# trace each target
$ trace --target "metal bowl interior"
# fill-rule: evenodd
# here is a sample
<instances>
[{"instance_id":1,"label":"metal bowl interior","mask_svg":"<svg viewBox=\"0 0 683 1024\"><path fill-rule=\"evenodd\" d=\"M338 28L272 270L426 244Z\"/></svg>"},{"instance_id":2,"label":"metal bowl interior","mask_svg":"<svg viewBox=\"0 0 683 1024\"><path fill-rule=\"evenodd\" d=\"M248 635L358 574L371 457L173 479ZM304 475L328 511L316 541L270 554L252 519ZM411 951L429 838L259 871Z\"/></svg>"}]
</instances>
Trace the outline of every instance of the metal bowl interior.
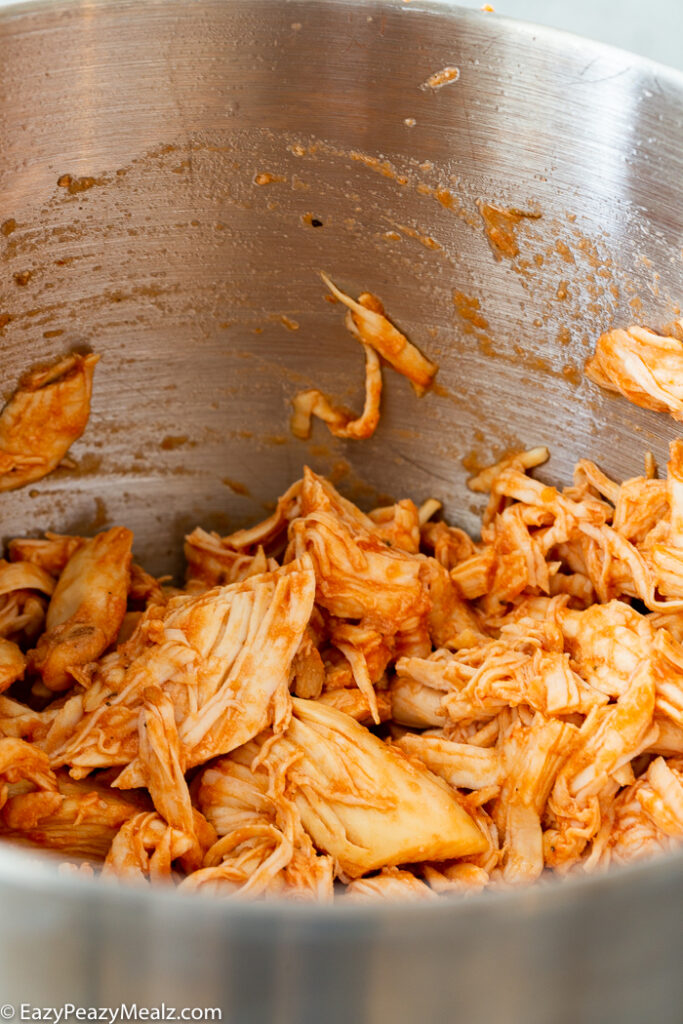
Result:
<instances>
[{"instance_id":1,"label":"metal bowl interior","mask_svg":"<svg viewBox=\"0 0 683 1024\"><path fill-rule=\"evenodd\" d=\"M466 487L467 470L514 446L548 444L553 456L542 476L566 483L578 457L592 457L616 479L640 474L647 449L662 463L676 424L602 393L583 377L583 363L600 331L618 322L666 323L679 313L683 216L683 76L603 45L443 4L339 0L97 0L0 6L0 343L5 394L27 367L83 345L101 352L89 429L71 451L76 464L3 499L3 537L45 531L90 531L118 521L134 528L138 558L153 572L181 572L182 535L195 524L222 531L254 521L309 463L365 508L388 497L441 498L450 521L476 532L480 507ZM33 991L106 1003L126 976L138 999L221 1001L247 1019L317 1020L323 1006L329 1020L431 1019L459 1004L466 1020L544 1021L554 1001L554 1020L676 1019L682 993L677 958L683 879L682 856L593 880L473 901L449 908L218 908L169 896L115 891L42 874L33 861L0 855L0 886L18 943L0 934L7 985L25 985L24 957L63 944ZM321 268L352 294L367 289L381 296L390 315L440 366L439 389L420 400L396 374L387 380L381 425L370 442L334 441L319 424L309 443L289 435L289 403L295 391L312 384L357 407L362 397L362 356L317 277ZM501 252L484 229L482 202L523 211L511 248ZM439 89L426 83L447 66L460 72Z\"/></svg>"}]
</instances>

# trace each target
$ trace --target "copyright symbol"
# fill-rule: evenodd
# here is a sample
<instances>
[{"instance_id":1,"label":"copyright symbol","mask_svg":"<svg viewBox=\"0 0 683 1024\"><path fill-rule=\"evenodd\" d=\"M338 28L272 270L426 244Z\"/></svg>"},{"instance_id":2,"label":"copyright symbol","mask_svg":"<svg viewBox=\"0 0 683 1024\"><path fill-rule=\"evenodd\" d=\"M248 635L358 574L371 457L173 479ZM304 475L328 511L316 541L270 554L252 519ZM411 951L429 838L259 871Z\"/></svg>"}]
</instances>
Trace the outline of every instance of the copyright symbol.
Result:
<instances>
[{"instance_id":1,"label":"copyright symbol","mask_svg":"<svg viewBox=\"0 0 683 1024\"><path fill-rule=\"evenodd\" d=\"M0 1017L4 1020L9 1020L13 1019L15 1015L15 1011L14 1007L10 1004L5 1004L0 1007Z\"/></svg>"}]
</instances>

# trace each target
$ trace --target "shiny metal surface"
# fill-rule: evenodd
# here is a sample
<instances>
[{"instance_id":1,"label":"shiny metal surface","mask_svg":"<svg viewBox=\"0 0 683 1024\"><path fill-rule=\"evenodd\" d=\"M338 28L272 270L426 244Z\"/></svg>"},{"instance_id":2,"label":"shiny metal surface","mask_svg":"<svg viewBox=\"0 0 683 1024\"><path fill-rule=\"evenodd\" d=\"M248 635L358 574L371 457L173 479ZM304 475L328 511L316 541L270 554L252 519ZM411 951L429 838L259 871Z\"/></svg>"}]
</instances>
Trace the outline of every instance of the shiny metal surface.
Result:
<instances>
[{"instance_id":1,"label":"shiny metal surface","mask_svg":"<svg viewBox=\"0 0 683 1024\"><path fill-rule=\"evenodd\" d=\"M153 571L175 570L182 532L195 523L222 530L253 520L310 462L366 507L382 495L442 498L451 519L472 530L479 521L464 469L517 444L548 444L554 454L545 477L566 482L576 459L587 454L617 478L637 474L648 447L663 463L674 423L600 393L580 373L594 338L606 325L638 319L658 326L676 315L680 292L683 213L683 77L635 57L562 34L426 2L119 1L0 5L0 340L5 394L28 365L85 344L101 352L89 429L72 451L78 469L62 469L32 489L3 497L3 536L50 528L67 531L124 522L136 531L138 557ZM683 857L595 879L429 908L222 907L163 894L126 893L60 877L24 856L0 850L0 987L6 1000L109 1005L125 998L156 1005L220 1005L229 1021L524 1021L680 1021ZM362 355L343 327L339 308L325 303L319 268L352 293L366 288L381 295L392 318L441 366L438 392L417 401L405 380L389 375L381 427L368 443L333 441L319 424L309 444L288 436L288 403L295 390L313 383L356 405L362 394ZM518 224L516 257L495 253L485 235L478 200L541 214ZM439 89L420 86L446 65L460 68L459 78Z\"/></svg>"}]
</instances>

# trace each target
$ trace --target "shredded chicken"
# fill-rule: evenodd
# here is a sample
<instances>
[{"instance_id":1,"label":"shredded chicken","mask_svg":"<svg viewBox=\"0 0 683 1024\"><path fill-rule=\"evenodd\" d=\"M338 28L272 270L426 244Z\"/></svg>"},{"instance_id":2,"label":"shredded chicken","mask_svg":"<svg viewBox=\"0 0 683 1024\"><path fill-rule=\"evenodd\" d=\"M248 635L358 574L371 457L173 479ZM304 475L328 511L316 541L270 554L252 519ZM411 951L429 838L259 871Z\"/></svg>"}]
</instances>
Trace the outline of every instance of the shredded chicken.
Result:
<instances>
[{"instance_id":1,"label":"shredded chicken","mask_svg":"<svg viewBox=\"0 0 683 1024\"><path fill-rule=\"evenodd\" d=\"M93 375L99 356L71 354L50 367L32 371L22 378L20 386L2 411L0 418L0 491L12 490L38 480L50 473L64 457L72 443L80 437L84 431L89 417Z\"/></svg>"},{"instance_id":2,"label":"shredded chicken","mask_svg":"<svg viewBox=\"0 0 683 1024\"><path fill-rule=\"evenodd\" d=\"M319 389L311 389L298 393L292 401L293 413L290 425L293 435L306 440L311 434L311 421L314 416L322 420L334 436L356 440L370 438L379 424L382 387L381 357L398 372L410 380L417 394L421 397L432 385L439 367L427 359L387 318L381 300L369 293L362 293L357 302L336 287L323 272L320 276L335 298L349 308L344 322L347 328L362 345L365 353L365 400L362 414L358 416L335 403Z\"/></svg>"},{"instance_id":3,"label":"shredded chicken","mask_svg":"<svg viewBox=\"0 0 683 1024\"><path fill-rule=\"evenodd\" d=\"M318 901L427 900L533 881L547 874L586 873L670 850L683 840L683 441L672 441L665 481L647 458L644 475L619 483L583 458L564 489L541 483L531 474L549 458L545 447L510 453L468 482L486 501L479 541L439 518L436 498L417 506L408 499L364 513L310 468L282 495L271 517L224 537L197 527L185 540L187 572L183 587L156 579L131 560L132 533L119 526L91 538L55 534L11 541L0 567L0 840L53 850L69 872L96 873L143 885L160 883L217 897ZM378 301L366 294L356 303L326 283L345 306L374 373L382 357L424 390L437 370L388 322ZM638 348L639 367L662 348L672 356L679 342L633 328L602 337L591 374L609 379L611 353ZM319 393L304 399L305 428L314 412L344 436L360 436L378 412L379 390L359 420L333 409ZM650 370L669 397L658 406L676 412L672 363L656 361ZM48 373L41 393L69 381L75 362L54 382ZM619 390L655 402L622 376Z\"/></svg>"},{"instance_id":4,"label":"shredded chicken","mask_svg":"<svg viewBox=\"0 0 683 1024\"><path fill-rule=\"evenodd\" d=\"M627 329L618 328L605 333L599 338L594 356L586 364L586 373L595 382L608 390L620 393L636 405L657 411L669 412L674 419L683 422L683 344L679 336L683 322L679 321L671 336L661 335L643 327L632 326Z\"/></svg>"}]
</instances>

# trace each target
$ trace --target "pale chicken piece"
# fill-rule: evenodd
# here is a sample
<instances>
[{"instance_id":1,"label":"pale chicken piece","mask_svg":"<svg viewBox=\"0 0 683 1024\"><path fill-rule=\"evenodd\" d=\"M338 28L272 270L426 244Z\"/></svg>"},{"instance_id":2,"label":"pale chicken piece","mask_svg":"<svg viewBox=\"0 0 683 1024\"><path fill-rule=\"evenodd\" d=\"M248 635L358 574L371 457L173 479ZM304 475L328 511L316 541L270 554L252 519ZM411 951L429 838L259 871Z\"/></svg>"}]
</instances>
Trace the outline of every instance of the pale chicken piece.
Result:
<instances>
[{"instance_id":1,"label":"pale chicken piece","mask_svg":"<svg viewBox=\"0 0 683 1024\"><path fill-rule=\"evenodd\" d=\"M612 505L616 506L621 492L621 485L603 473L595 463L586 459L580 459L575 466L573 476L573 487L564 489L563 496L579 501L588 496L594 496L596 492L607 499Z\"/></svg>"},{"instance_id":2,"label":"pale chicken piece","mask_svg":"<svg viewBox=\"0 0 683 1024\"><path fill-rule=\"evenodd\" d=\"M371 726L375 721L375 712L380 723L390 720L392 716L392 700L389 691L376 691L375 696L374 707L371 707L367 698L360 690L355 689L339 689L326 691L316 698L318 702L335 709L348 715L364 725Z\"/></svg>"},{"instance_id":3,"label":"pale chicken piece","mask_svg":"<svg viewBox=\"0 0 683 1024\"><path fill-rule=\"evenodd\" d=\"M655 679L656 695L656 711L659 718L663 718L679 728L683 728L683 646L679 643L664 629L660 629L655 632L651 655L651 662Z\"/></svg>"},{"instance_id":4,"label":"pale chicken piece","mask_svg":"<svg viewBox=\"0 0 683 1024\"><path fill-rule=\"evenodd\" d=\"M286 793L295 803L303 825L317 847L332 855L339 870L351 879L381 867L422 860L443 859L481 852L487 843L469 814L460 805L449 787L426 769L419 768L396 748L387 745L345 714L316 702L293 699L292 718L286 731L266 747L261 763L271 768L280 767L286 776Z\"/></svg>"},{"instance_id":5,"label":"pale chicken piece","mask_svg":"<svg viewBox=\"0 0 683 1024\"><path fill-rule=\"evenodd\" d=\"M46 630L29 659L31 669L39 673L44 684L52 691L63 691L73 685L72 670L97 659L116 638L125 612L130 579L131 550L133 537L131 531L122 527L115 527L83 543L72 556L60 576L47 611Z\"/></svg>"},{"instance_id":6,"label":"pale chicken piece","mask_svg":"<svg viewBox=\"0 0 683 1024\"><path fill-rule=\"evenodd\" d=\"M322 693L325 681L325 666L322 658L316 646L315 638L310 627L308 625L292 663L292 692L299 697L309 699L317 699Z\"/></svg>"},{"instance_id":7,"label":"pale chicken piece","mask_svg":"<svg viewBox=\"0 0 683 1024\"><path fill-rule=\"evenodd\" d=\"M504 852L503 877L506 882L533 881L541 875L544 867L544 853L541 817L558 774L577 742L578 730L571 724L557 720L548 720L537 712L528 726L516 721L502 735L499 747L505 778L500 796L494 806L493 817L504 838Z\"/></svg>"},{"instance_id":8,"label":"pale chicken piece","mask_svg":"<svg viewBox=\"0 0 683 1024\"><path fill-rule=\"evenodd\" d=\"M395 742L408 756L419 759L430 771L439 776L455 788L463 788L473 790L492 787L498 790L505 774L498 749L454 742L442 737L406 733Z\"/></svg>"},{"instance_id":9,"label":"pale chicken piece","mask_svg":"<svg viewBox=\"0 0 683 1024\"><path fill-rule=\"evenodd\" d=\"M60 771L57 775L57 790L20 793L10 798L1 812L0 838L34 845L76 857L80 856L96 860L104 859L116 834L125 821L150 805L145 794L121 795L95 780L77 783Z\"/></svg>"},{"instance_id":10,"label":"pale chicken piece","mask_svg":"<svg viewBox=\"0 0 683 1024\"><path fill-rule=\"evenodd\" d=\"M430 686L406 675L397 677L392 683L390 689L392 711L391 716L396 723L413 728L423 728L443 726L447 716L442 704L445 692L440 688Z\"/></svg>"},{"instance_id":11,"label":"pale chicken piece","mask_svg":"<svg viewBox=\"0 0 683 1024\"><path fill-rule=\"evenodd\" d=\"M67 356L51 367L30 372L21 379L19 388L4 408L0 417L0 491L12 490L38 480L52 472L66 454L71 444L83 434L89 418L94 368L100 356L72 354Z\"/></svg>"},{"instance_id":12,"label":"pale chicken piece","mask_svg":"<svg viewBox=\"0 0 683 1024\"><path fill-rule=\"evenodd\" d=\"M599 832L603 810L621 787L616 777L620 769L653 743L658 732L653 720L655 705L655 682L651 664L644 659L635 670L627 687L614 704L592 710L579 728L579 735L569 758L559 773L548 802L551 823L544 835L544 850L547 865L559 868L569 867L579 859L586 845Z\"/></svg>"},{"instance_id":13,"label":"pale chicken piece","mask_svg":"<svg viewBox=\"0 0 683 1024\"><path fill-rule=\"evenodd\" d=\"M8 562L0 559L0 597L16 591L29 591L34 590L51 597L55 589L55 580L50 574L40 567L28 561L16 561Z\"/></svg>"},{"instance_id":14,"label":"pale chicken piece","mask_svg":"<svg viewBox=\"0 0 683 1024\"><path fill-rule=\"evenodd\" d=\"M214 831L206 822L199 837L194 827L198 813L193 808L187 783L185 779L185 762L174 714L174 705L158 686L150 686L143 691L143 704L139 715L138 728L139 758L145 785L148 790L155 808L171 828L193 838L194 842L183 858L183 866L188 872L196 870L201 864L204 854L216 839Z\"/></svg>"},{"instance_id":15,"label":"pale chicken piece","mask_svg":"<svg viewBox=\"0 0 683 1024\"><path fill-rule=\"evenodd\" d=\"M585 371L588 377L603 388L624 395L628 400L641 407L668 413L676 420L683 421L683 343L676 337L662 336L644 327L632 326L627 329L614 329L603 334L598 340L595 353L586 365Z\"/></svg>"},{"instance_id":16,"label":"pale chicken piece","mask_svg":"<svg viewBox=\"0 0 683 1024\"><path fill-rule=\"evenodd\" d=\"M424 866L424 877L433 891L439 894L446 894L455 893L465 895L482 891L492 881L489 874L485 869L470 863L457 862L447 865L442 865L438 868L428 864Z\"/></svg>"},{"instance_id":17,"label":"pale chicken piece","mask_svg":"<svg viewBox=\"0 0 683 1024\"><path fill-rule=\"evenodd\" d=\"M346 888L345 900L357 903L370 903L383 900L410 902L420 902L437 898L436 892L413 874L409 871L393 867L388 867L381 870L377 875L353 880Z\"/></svg>"},{"instance_id":18,"label":"pale chicken piece","mask_svg":"<svg viewBox=\"0 0 683 1024\"><path fill-rule=\"evenodd\" d=\"M306 439L310 437L312 417L317 417L324 422L333 436L356 440L367 439L373 435L379 423L382 388L382 376L380 360L376 351L369 344L363 344L365 356L365 397L363 410L360 416L341 406L336 405L319 389L311 389L298 393L292 401L293 411L290 423L291 430L295 437Z\"/></svg>"},{"instance_id":19,"label":"pale chicken piece","mask_svg":"<svg viewBox=\"0 0 683 1024\"><path fill-rule=\"evenodd\" d=\"M128 765L115 784L124 789L143 785L141 764L137 758L137 718L146 687L159 686L175 704L182 755L187 769L236 748L271 724L281 729L289 712L288 685L292 661L312 612L315 584L310 564L294 561L281 570L192 597L173 598L165 609L157 609L158 619L145 619L127 645L101 669L85 699L92 709L75 709L81 716L65 742L54 744L48 739L53 764L71 765L72 774L101 766ZM97 686L96 700L90 695Z\"/></svg>"},{"instance_id":20,"label":"pale chicken piece","mask_svg":"<svg viewBox=\"0 0 683 1024\"><path fill-rule=\"evenodd\" d=\"M337 493L330 483L306 468L301 493L301 516L292 523L290 530L297 558L307 554L312 558L316 577L316 602L338 618L361 619L390 634L417 622L429 612L430 602L424 578L426 559L387 546L374 533L374 524L353 505Z\"/></svg>"},{"instance_id":21,"label":"pale chicken piece","mask_svg":"<svg viewBox=\"0 0 683 1024\"><path fill-rule=\"evenodd\" d=\"M143 884L149 882L171 882L173 864L187 854L193 847L195 838L169 826L160 815L154 812L141 812L126 820L114 837L106 857L102 873L103 877L118 878L132 884Z\"/></svg>"},{"instance_id":22,"label":"pale chicken piece","mask_svg":"<svg viewBox=\"0 0 683 1024\"><path fill-rule=\"evenodd\" d=\"M217 534L207 532L198 527L186 537L184 551L187 562L187 571L186 578L188 582L200 582L207 588L235 583L254 575L262 574L276 568L277 564L266 556L263 547L258 545L254 554L249 554L239 549L229 549Z\"/></svg>"},{"instance_id":23,"label":"pale chicken piece","mask_svg":"<svg viewBox=\"0 0 683 1024\"><path fill-rule=\"evenodd\" d=\"M657 728L657 735L653 742L644 753L660 754L666 758L673 757L683 757L683 725L677 724L668 717L656 713L653 720L654 724Z\"/></svg>"},{"instance_id":24,"label":"pale chicken piece","mask_svg":"<svg viewBox=\"0 0 683 1024\"><path fill-rule=\"evenodd\" d=\"M332 294L350 310L349 324L357 333L362 342L373 349L398 372L410 380L417 394L421 395L431 387L438 370L437 365L428 360L387 318L380 300L369 293L363 293L357 302L336 287L324 273L320 275Z\"/></svg>"},{"instance_id":25,"label":"pale chicken piece","mask_svg":"<svg viewBox=\"0 0 683 1024\"><path fill-rule=\"evenodd\" d=\"M318 855L302 826L294 805L284 796L282 771L270 777L264 768L251 766L260 748L252 742L240 748L229 757L219 759L203 772L197 791L197 803L220 837L206 855L204 868L190 876L183 887L196 888L218 895L237 894L252 897L279 895L299 899L331 900L333 877L331 858Z\"/></svg>"}]
</instances>

